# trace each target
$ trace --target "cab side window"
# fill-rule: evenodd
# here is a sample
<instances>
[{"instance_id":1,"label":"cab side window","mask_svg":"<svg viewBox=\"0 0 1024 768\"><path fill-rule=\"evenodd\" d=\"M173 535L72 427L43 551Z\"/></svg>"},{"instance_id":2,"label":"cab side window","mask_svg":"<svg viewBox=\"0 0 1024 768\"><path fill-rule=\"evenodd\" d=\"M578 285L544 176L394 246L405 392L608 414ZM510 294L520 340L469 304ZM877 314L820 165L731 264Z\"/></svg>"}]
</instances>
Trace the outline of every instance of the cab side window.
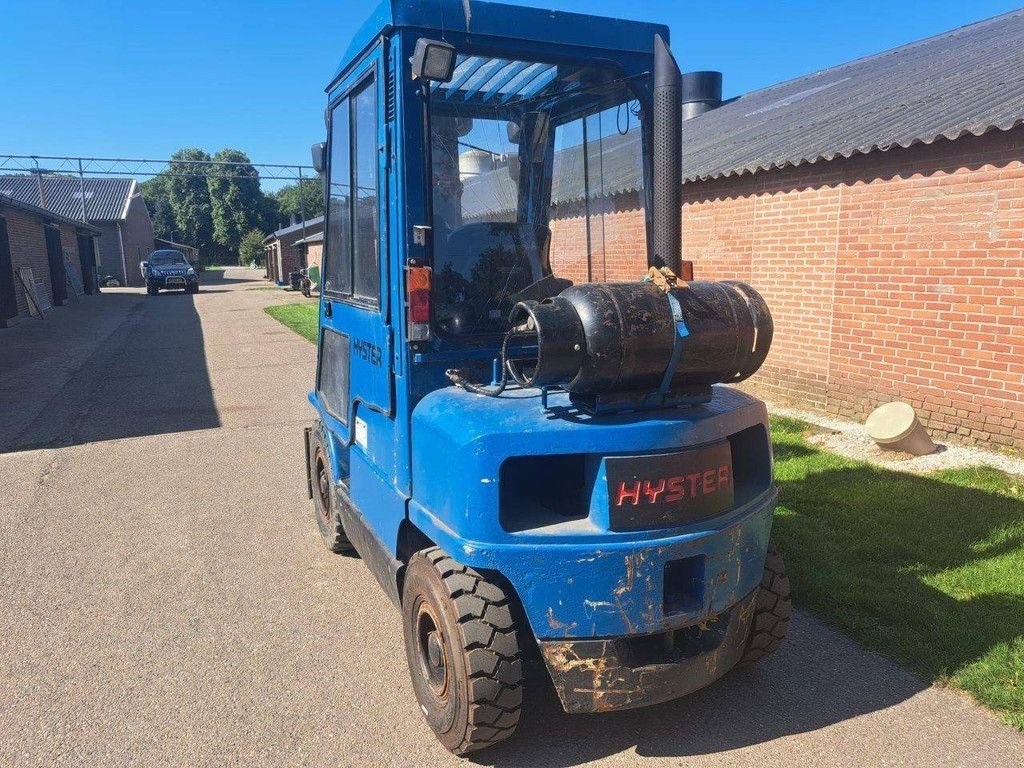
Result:
<instances>
[{"instance_id":1,"label":"cab side window","mask_svg":"<svg viewBox=\"0 0 1024 768\"><path fill-rule=\"evenodd\" d=\"M379 295L378 218L379 214L378 197L377 106L375 81L370 80L352 97L353 181L355 208L353 216L354 294L358 298L377 302Z\"/></svg>"},{"instance_id":2,"label":"cab side window","mask_svg":"<svg viewBox=\"0 0 1024 768\"><path fill-rule=\"evenodd\" d=\"M328 227L325 258L324 290L328 293L342 295L351 294L352 247L351 230L352 201L351 196L351 166L350 103L346 97L332 109L329 170Z\"/></svg>"},{"instance_id":3,"label":"cab side window","mask_svg":"<svg viewBox=\"0 0 1024 768\"><path fill-rule=\"evenodd\" d=\"M379 305L380 281L377 125L377 94L375 81L371 76L332 108L329 177L328 231L324 283L325 293L341 298L350 298L361 304Z\"/></svg>"}]
</instances>

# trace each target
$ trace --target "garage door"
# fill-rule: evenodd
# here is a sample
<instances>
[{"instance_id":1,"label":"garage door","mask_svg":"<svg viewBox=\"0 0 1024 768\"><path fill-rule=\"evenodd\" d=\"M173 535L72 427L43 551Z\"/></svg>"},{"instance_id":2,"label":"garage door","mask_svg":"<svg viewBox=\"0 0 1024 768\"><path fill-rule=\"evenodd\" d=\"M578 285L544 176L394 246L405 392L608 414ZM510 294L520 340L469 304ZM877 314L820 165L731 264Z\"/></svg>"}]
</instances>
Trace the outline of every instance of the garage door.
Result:
<instances>
[{"instance_id":1,"label":"garage door","mask_svg":"<svg viewBox=\"0 0 1024 768\"><path fill-rule=\"evenodd\" d=\"M16 316L17 312L13 267L8 237L7 224L6 220L0 216L0 323Z\"/></svg>"}]
</instances>

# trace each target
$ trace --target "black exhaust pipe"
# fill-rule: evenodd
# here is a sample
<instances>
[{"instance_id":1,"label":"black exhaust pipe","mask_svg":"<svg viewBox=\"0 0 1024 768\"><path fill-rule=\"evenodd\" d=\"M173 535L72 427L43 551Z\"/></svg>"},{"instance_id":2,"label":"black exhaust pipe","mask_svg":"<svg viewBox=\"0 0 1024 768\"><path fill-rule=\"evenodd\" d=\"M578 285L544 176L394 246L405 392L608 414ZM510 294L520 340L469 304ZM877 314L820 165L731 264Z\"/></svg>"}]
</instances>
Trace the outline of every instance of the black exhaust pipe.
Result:
<instances>
[{"instance_id":1,"label":"black exhaust pipe","mask_svg":"<svg viewBox=\"0 0 1024 768\"><path fill-rule=\"evenodd\" d=\"M653 101L652 221L653 235L653 248L650 252L649 266L661 267L666 266L679 276L682 272L682 242L681 219L682 186L681 143L682 104L682 74L669 48L660 35L655 35L654 42L655 55Z\"/></svg>"}]
</instances>

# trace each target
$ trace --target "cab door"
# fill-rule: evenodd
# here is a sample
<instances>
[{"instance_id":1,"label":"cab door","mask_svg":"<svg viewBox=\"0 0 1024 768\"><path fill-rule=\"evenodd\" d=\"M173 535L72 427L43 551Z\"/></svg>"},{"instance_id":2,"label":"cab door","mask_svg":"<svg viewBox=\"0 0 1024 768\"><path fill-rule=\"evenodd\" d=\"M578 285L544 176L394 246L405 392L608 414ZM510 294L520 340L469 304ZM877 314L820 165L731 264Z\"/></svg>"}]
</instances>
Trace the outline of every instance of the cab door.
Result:
<instances>
[{"instance_id":1,"label":"cab door","mask_svg":"<svg viewBox=\"0 0 1024 768\"><path fill-rule=\"evenodd\" d=\"M337 478L362 519L384 544L394 539L405 508L394 492L395 432L392 373L392 336L388 312L387 206L383 200L387 167L383 110L385 71L383 51L379 44L331 93L328 114L328 162L326 172L326 219L320 314L320 331L316 397L331 441ZM357 532L347 531L359 549Z\"/></svg>"}]
</instances>

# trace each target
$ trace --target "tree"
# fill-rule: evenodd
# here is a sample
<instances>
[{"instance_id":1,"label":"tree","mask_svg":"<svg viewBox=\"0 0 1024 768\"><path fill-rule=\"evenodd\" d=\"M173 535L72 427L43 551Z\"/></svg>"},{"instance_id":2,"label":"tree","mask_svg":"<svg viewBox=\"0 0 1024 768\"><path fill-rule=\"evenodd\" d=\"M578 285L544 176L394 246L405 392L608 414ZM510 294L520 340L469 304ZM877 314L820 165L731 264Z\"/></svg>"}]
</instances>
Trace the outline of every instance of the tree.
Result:
<instances>
[{"instance_id":1,"label":"tree","mask_svg":"<svg viewBox=\"0 0 1024 768\"><path fill-rule=\"evenodd\" d=\"M292 216L301 217L304 211L306 220L323 215L324 211L323 190L322 182L318 179L308 179L300 183L290 184L281 188L274 194L278 207L279 216L283 220L290 220Z\"/></svg>"},{"instance_id":2,"label":"tree","mask_svg":"<svg viewBox=\"0 0 1024 768\"><path fill-rule=\"evenodd\" d=\"M213 166L207 179L211 208L214 242L230 255L238 254L244 236L263 223L263 194L260 189L259 175L244 152L232 149L223 149L213 156L213 161L240 165Z\"/></svg>"},{"instance_id":3,"label":"tree","mask_svg":"<svg viewBox=\"0 0 1024 768\"><path fill-rule=\"evenodd\" d=\"M246 265L253 261L258 265L262 265L264 257L264 250L263 241L265 237L262 231L256 229L252 229L245 234L241 241L239 248L239 264Z\"/></svg>"},{"instance_id":4,"label":"tree","mask_svg":"<svg viewBox=\"0 0 1024 768\"><path fill-rule=\"evenodd\" d=\"M272 196L261 192L259 175L244 152L234 149L221 149L211 160L237 165L218 166L207 163L212 158L204 150L193 148L175 151L169 169L141 185L154 227L155 236L199 248L205 260L215 262L233 262L240 257L241 241L253 230L269 232L301 212L298 185L290 185ZM303 202L307 206L306 219L322 214L323 209L319 182L311 179L302 184Z\"/></svg>"},{"instance_id":5,"label":"tree","mask_svg":"<svg viewBox=\"0 0 1024 768\"><path fill-rule=\"evenodd\" d=\"M210 161L210 155L201 149L181 149L170 157L175 161L166 173L170 204L173 212L179 242L197 247L201 253L209 253L213 244L213 223L210 193L206 176L211 166L195 163L189 161Z\"/></svg>"},{"instance_id":6,"label":"tree","mask_svg":"<svg viewBox=\"0 0 1024 768\"><path fill-rule=\"evenodd\" d=\"M155 237L175 241L176 237L176 224L173 209L170 202L169 189L166 176L161 174L140 184L140 188L142 192L153 223Z\"/></svg>"}]
</instances>

